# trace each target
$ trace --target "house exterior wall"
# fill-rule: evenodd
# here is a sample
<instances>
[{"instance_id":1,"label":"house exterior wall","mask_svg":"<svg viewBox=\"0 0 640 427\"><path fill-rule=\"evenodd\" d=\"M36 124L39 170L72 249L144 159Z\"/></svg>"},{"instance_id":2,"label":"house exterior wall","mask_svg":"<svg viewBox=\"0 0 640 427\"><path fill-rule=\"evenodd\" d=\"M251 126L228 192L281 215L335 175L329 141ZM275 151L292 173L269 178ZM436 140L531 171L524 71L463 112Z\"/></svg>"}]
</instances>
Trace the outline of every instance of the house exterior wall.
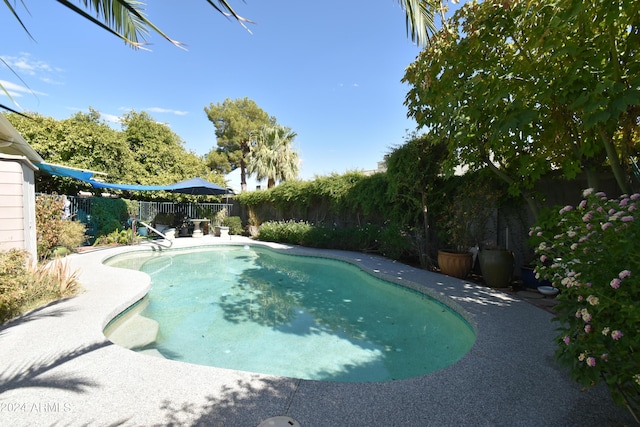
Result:
<instances>
[{"instance_id":1,"label":"house exterior wall","mask_svg":"<svg viewBox=\"0 0 640 427\"><path fill-rule=\"evenodd\" d=\"M37 258L35 211L35 179L33 166L28 160L0 158L0 250L21 249L30 252L34 262Z\"/></svg>"}]
</instances>

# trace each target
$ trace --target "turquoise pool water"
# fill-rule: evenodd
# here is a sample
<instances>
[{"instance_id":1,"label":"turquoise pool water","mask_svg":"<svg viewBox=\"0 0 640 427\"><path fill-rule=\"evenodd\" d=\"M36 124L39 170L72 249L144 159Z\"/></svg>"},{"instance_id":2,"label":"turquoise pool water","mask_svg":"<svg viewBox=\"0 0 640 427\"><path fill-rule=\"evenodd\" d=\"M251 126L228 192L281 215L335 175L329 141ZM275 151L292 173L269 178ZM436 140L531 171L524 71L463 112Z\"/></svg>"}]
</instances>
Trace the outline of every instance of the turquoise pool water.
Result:
<instances>
[{"instance_id":1,"label":"turquoise pool water","mask_svg":"<svg viewBox=\"0 0 640 427\"><path fill-rule=\"evenodd\" d=\"M138 350L156 349L166 358L198 364L305 379L352 382L389 381L417 376L440 369L456 362L468 352L475 340L475 334L467 322L447 307L419 293L376 278L348 263L321 258L288 255L257 247L218 246L188 251L178 250L118 256L107 261L110 266L138 269L151 275L152 281L148 305L139 315L159 321L159 332L154 343Z\"/></svg>"}]
</instances>

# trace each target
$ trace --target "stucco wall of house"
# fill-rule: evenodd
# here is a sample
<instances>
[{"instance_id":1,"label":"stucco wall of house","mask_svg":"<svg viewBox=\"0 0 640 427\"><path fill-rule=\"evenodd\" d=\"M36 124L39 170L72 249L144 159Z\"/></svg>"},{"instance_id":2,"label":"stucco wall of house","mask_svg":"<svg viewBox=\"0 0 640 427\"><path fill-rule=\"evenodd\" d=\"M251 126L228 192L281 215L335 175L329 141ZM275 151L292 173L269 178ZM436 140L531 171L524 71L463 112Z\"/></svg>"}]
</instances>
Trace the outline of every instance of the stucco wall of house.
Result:
<instances>
[{"instance_id":1,"label":"stucco wall of house","mask_svg":"<svg viewBox=\"0 0 640 427\"><path fill-rule=\"evenodd\" d=\"M35 260L37 255L35 217L35 207L34 174L33 165L27 160L0 158L0 250L21 249L30 252Z\"/></svg>"}]
</instances>

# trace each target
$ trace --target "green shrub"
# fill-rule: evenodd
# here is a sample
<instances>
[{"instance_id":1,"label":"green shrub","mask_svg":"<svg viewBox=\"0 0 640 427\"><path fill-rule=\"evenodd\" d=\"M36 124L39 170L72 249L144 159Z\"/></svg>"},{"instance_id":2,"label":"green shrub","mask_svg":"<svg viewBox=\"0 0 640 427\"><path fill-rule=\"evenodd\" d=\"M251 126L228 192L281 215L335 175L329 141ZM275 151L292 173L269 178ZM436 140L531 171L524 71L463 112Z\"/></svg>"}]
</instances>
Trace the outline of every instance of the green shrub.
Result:
<instances>
[{"instance_id":1,"label":"green shrub","mask_svg":"<svg viewBox=\"0 0 640 427\"><path fill-rule=\"evenodd\" d=\"M266 241L295 244L309 247L346 250L378 253L393 259L401 259L416 258L415 250L408 235L396 226L388 226L384 227L368 224L363 226L342 228L338 227L330 227L322 225L314 225L301 221L269 221L260 225L258 239Z\"/></svg>"},{"instance_id":2,"label":"green shrub","mask_svg":"<svg viewBox=\"0 0 640 427\"><path fill-rule=\"evenodd\" d=\"M58 261L33 268L29 260L29 255L26 251L12 250L0 252L0 324L24 312L62 297L73 295L79 291L79 285L76 271L70 275L65 263Z\"/></svg>"},{"instance_id":3,"label":"green shrub","mask_svg":"<svg viewBox=\"0 0 640 427\"><path fill-rule=\"evenodd\" d=\"M37 253L40 260L51 257L53 249L60 244L60 239L63 234L63 223L66 222L62 219L63 207L63 201L61 196L40 194L36 196L36 229Z\"/></svg>"},{"instance_id":4,"label":"green shrub","mask_svg":"<svg viewBox=\"0 0 640 427\"><path fill-rule=\"evenodd\" d=\"M117 230L122 230L124 226L129 218L129 214L126 202L121 199L98 198L94 198L91 205L92 215L92 219L95 225L96 233L96 237L107 235Z\"/></svg>"},{"instance_id":5,"label":"green shrub","mask_svg":"<svg viewBox=\"0 0 640 427\"><path fill-rule=\"evenodd\" d=\"M289 221L270 221L262 224L259 229L259 236L260 240L273 241L273 242L288 243L302 245L304 241L307 241L306 235L311 231L312 227L311 225L305 222Z\"/></svg>"},{"instance_id":6,"label":"green shrub","mask_svg":"<svg viewBox=\"0 0 640 427\"><path fill-rule=\"evenodd\" d=\"M84 243L86 239L86 226L78 221L66 220L62 222L61 233L58 240L58 246L62 246L70 251L73 251Z\"/></svg>"},{"instance_id":7,"label":"green shrub","mask_svg":"<svg viewBox=\"0 0 640 427\"><path fill-rule=\"evenodd\" d=\"M100 236L94 242L93 246L116 245L128 245L132 243L132 230L116 230L108 234Z\"/></svg>"},{"instance_id":8,"label":"green shrub","mask_svg":"<svg viewBox=\"0 0 640 427\"><path fill-rule=\"evenodd\" d=\"M229 227L229 235L242 235L244 231L243 228L241 218L238 216L233 216L227 217L223 220L223 225Z\"/></svg>"}]
</instances>

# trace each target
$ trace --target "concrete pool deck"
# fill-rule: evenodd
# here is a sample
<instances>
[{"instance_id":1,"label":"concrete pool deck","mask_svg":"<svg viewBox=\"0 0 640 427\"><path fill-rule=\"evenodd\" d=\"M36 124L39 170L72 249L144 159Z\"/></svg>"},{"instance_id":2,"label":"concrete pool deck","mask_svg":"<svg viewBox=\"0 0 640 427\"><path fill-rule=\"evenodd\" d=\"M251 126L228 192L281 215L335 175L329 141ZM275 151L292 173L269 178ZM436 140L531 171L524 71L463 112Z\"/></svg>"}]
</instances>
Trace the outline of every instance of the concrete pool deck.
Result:
<instances>
[{"instance_id":1,"label":"concrete pool deck","mask_svg":"<svg viewBox=\"0 0 640 427\"><path fill-rule=\"evenodd\" d=\"M312 254L349 259L364 270L400 283L411 281L449 298L466 312L467 317L476 328L477 340L470 352L454 365L420 377L384 383L331 383L278 377L189 364L136 353L108 342L102 332L107 323L116 315L146 294L150 279L145 273L108 267L102 264L102 260L132 248L114 248L73 255L66 258L72 270L78 269L84 292L75 297L49 304L0 327L0 426L83 426L87 425L172 426L196 425L217 426L257 426L269 417L288 416L303 426L614 426L633 425L633 419L624 409L615 407L604 387L583 391L554 360L554 327L550 313L513 296L493 289L411 267L376 256L338 251L320 251L288 246L274 245L291 253ZM185 238L176 240L173 247L221 244L262 244L236 236L229 240L206 236L200 239ZM139 245L133 250L149 250L150 245Z\"/></svg>"}]
</instances>

